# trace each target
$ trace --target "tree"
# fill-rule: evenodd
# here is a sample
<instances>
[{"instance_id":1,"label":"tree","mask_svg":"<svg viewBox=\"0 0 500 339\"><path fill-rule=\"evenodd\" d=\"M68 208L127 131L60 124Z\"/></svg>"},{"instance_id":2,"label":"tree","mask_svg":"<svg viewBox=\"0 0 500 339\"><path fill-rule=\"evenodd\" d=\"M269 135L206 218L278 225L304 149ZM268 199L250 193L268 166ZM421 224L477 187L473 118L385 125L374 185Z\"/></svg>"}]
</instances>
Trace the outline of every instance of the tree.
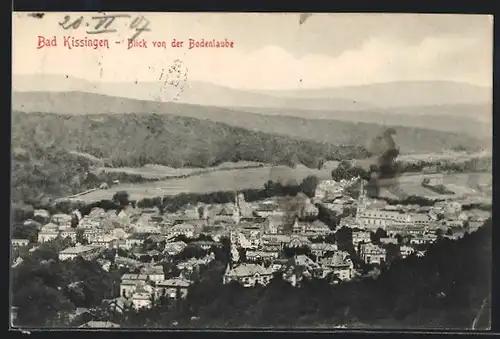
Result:
<instances>
[{"instance_id":1,"label":"tree","mask_svg":"<svg viewBox=\"0 0 500 339\"><path fill-rule=\"evenodd\" d=\"M20 224L14 225L12 234L12 238L27 239L32 243L37 241L39 231L37 225L32 223L27 223L29 224Z\"/></svg>"},{"instance_id":2,"label":"tree","mask_svg":"<svg viewBox=\"0 0 500 339\"><path fill-rule=\"evenodd\" d=\"M320 204L315 204L318 209L318 214L317 218L322 222L326 224L331 230L335 230L335 229L338 225L340 221L340 218L337 214L337 213L327 208Z\"/></svg>"},{"instance_id":3,"label":"tree","mask_svg":"<svg viewBox=\"0 0 500 339\"><path fill-rule=\"evenodd\" d=\"M303 193L310 198L314 197L316 188L318 184L319 180L316 176L311 175L305 178L300 185L300 188Z\"/></svg>"},{"instance_id":4,"label":"tree","mask_svg":"<svg viewBox=\"0 0 500 339\"><path fill-rule=\"evenodd\" d=\"M335 236L336 242L338 245L339 250L344 250L349 252L350 253L354 252L354 249L352 241L352 229L351 229L347 227L343 227L336 231Z\"/></svg>"},{"instance_id":5,"label":"tree","mask_svg":"<svg viewBox=\"0 0 500 339\"><path fill-rule=\"evenodd\" d=\"M78 226L79 222L79 220L76 214L74 213L73 212L71 222L71 226L72 228L76 228Z\"/></svg>"},{"instance_id":6,"label":"tree","mask_svg":"<svg viewBox=\"0 0 500 339\"><path fill-rule=\"evenodd\" d=\"M113 196L112 200L116 203L117 203L121 206L127 206L129 203L129 196L128 192L124 191L117 191Z\"/></svg>"},{"instance_id":7,"label":"tree","mask_svg":"<svg viewBox=\"0 0 500 339\"><path fill-rule=\"evenodd\" d=\"M18 312L17 325L24 327L41 327L49 325L55 320L60 318L60 312L69 311L74 308L73 304L64 296L62 292L54 288L46 286L39 278L29 282L16 293L15 292L13 302L18 308Z\"/></svg>"},{"instance_id":8,"label":"tree","mask_svg":"<svg viewBox=\"0 0 500 339\"><path fill-rule=\"evenodd\" d=\"M324 168L325 160L324 158L319 158L317 161L317 168L318 170L322 170Z\"/></svg>"},{"instance_id":9,"label":"tree","mask_svg":"<svg viewBox=\"0 0 500 339\"><path fill-rule=\"evenodd\" d=\"M387 263L391 263L400 256L399 246L394 244L387 244L386 246L387 260L386 258Z\"/></svg>"},{"instance_id":10,"label":"tree","mask_svg":"<svg viewBox=\"0 0 500 339\"><path fill-rule=\"evenodd\" d=\"M245 263L247 261L246 254L246 249L239 247L241 248L238 248L239 255L240 261L240 262Z\"/></svg>"},{"instance_id":11,"label":"tree","mask_svg":"<svg viewBox=\"0 0 500 339\"><path fill-rule=\"evenodd\" d=\"M387 237L387 232L381 228L378 228L375 233L371 233L371 238L372 242L377 243L379 242L381 238L383 238Z\"/></svg>"},{"instance_id":12,"label":"tree","mask_svg":"<svg viewBox=\"0 0 500 339\"><path fill-rule=\"evenodd\" d=\"M22 222L28 219L32 219L34 216L34 208L30 205L18 204L14 204L12 207L12 218L14 222Z\"/></svg>"},{"instance_id":13,"label":"tree","mask_svg":"<svg viewBox=\"0 0 500 339\"><path fill-rule=\"evenodd\" d=\"M83 245L88 243L87 239L84 236L84 229L77 229L76 232L76 242L81 244Z\"/></svg>"}]
</instances>

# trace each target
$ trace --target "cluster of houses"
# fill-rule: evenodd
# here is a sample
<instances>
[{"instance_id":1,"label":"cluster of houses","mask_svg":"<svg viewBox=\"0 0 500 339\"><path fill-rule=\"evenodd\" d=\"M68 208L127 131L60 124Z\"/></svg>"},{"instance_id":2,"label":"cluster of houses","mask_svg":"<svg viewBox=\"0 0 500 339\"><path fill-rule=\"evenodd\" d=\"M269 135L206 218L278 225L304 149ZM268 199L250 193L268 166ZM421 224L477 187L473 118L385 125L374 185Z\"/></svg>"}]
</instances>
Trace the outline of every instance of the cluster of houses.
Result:
<instances>
[{"instance_id":1,"label":"cluster of houses","mask_svg":"<svg viewBox=\"0 0 500 339\"><path fill-rule=\"evenodd\" d=\"M89 260L95 259L106 249L125 249L135 257L122 257L115 251L114 265L128 268L129 273L122 275L119 296L112 303L128 303L136 309L152 307L157 299L184 299L193 283L193 273L215 260L213 249L221 246L224 237L230 240L231 260L221 280L225 284L236 282L248 287L268 284L277 274L294 286L300 286L304 278L312 277L328 280L333 283L350 280L359 275L350 254L326 239L335 232L318 219L318 205L339 214L347 210L356 212L340 220L340 227L352 228L352 245L360 259L367 264L383 264L387 259L387 246L396 245L402 258L415 254L424 255L420 247L433 242L440 236L457 238L478 227L490 214L477 211L463 211L459 202L437 203L431 207L389 205L383 202L367 198L362 187L358 200L351 198L346 191L357 179L349 181L324 180L318 183L315 198L310 198L300 194L291 202L283 198L273 198L255 202L247 202L242 194L235 194L235 202L223 204L204 204L188 205L178 212L162 214L157 208L140 208L128 206L119 212L94 208L88 215L82 216L79 212L50 215L46 210L35 210L35 219L41 226L38 235L38 243L48 242L58 238L71 238L73 245L60 251L58 260L65 261L79 257ZM206 256L201 258L192 257L176 264L179 274L173 277L162 266L161 261L184 251L187 246L195 246L207 252ZM12 239L13 248L32 245L28 239ZM381 228L387 235L372 242L372 234ZM98 262L108 271L112 262L99 257ZM283 255L287 249L298 250L292 257ZM209 236L212 240L199 240L201 235ZM144 256L152 258L150 263L144 263ZM190 239L189 245L178 238ZM301 254L300 249L306 249L307 254Z\"/></svg>"}]
</instances>

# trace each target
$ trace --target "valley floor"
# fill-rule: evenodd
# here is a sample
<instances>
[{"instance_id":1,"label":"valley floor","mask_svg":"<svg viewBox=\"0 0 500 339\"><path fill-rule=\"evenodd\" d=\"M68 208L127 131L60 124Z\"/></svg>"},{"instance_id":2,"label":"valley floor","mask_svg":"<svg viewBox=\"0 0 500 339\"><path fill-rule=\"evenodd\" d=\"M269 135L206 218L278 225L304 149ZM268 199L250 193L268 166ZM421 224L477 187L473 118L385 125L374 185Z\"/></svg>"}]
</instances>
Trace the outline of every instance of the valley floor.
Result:
<instances>
[{"instance_id":1,"label":"valley floor","mask_svg":"<svg viewBox=\"0 0 500 339\"><path fill-rule=\"evenodd\" d=\"M269 180L286 184L299 184L306 176L315 175L320 180L330 180L332 168L328 167L321 170L311 169L304 166L298 166L294 169L284 166L265 166L254 168L242 168L211 171L182 178L175 178L150 182L132 184L128 183L119 184L106 189L95 190L78 196L78 199L90 202L105 199L111 199L114 194L119 191L127 191L132 199L152 198L164 195L174 195L182 193L205 193L219 191L228 191L240 189L261 188ZM491 183L491 173L457 173L444 175L438 174L408 173L399 178L399 188L408 195L415 195L422 196L432 199L444 199L450 197L439 194L421 186L422 180L426 178L442 178L443 184L450 187L456 193L454 198L465 196L484 196L484 194L471 186ZM381 195L391 198L396 197L386 189L382 189Z\"/></svg>"}]
</instances>

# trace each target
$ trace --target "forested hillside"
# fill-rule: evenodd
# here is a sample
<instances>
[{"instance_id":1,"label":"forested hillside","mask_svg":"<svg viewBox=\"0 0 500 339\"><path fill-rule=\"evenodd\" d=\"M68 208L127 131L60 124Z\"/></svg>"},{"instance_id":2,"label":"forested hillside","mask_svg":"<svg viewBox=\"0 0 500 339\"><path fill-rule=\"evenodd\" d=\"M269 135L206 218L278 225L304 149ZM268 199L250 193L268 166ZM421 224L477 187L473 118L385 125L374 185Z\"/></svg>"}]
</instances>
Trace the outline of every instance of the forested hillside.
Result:
<instances>
[{"instance_id":1,"label":"forested hillside","mask_svg":"<svg viewBox=\"0 0 500 339\"><path fill-rule=\"evenodd\" d=\"M66 151L53 146L40 148L36 143L28 147L22 148L18 146L13 146L11 185L11 200L15 203L22 202L30 204L34 202L39 202L49 197L59 197L63 195L69 195L95 186L98 182L88 170L92 164L89 160L79 156L73 155Z\"/></svg>"},{"instance_id":2,"label":"forested hillside","mask_svg":"<svg viewBox=\"0 0 500 339\"><path fill-rule=\"evenodd\" d=\"M266 163L289 163L293 159L308 166L317 166L318 159L335 160L365 157L366 152L363 147L358 145L341 146L310 141L300 141L285 137L250 131L219 123L196 119L164 115L136 115L64 116L49 114L39 114L13 113L13 145L25 148L35 144L46 147L55 145L63 149L88 153L97 157L106 159L110 166L139 166L150 163L165 165L173 167L206 167L218 165L223 162L245 160Z\"/></svg>"},{"instance_id":3,"label":"forested hillside","mask_svg":"<svg viewBox=\"0 0 500 339\"><path fill-rule=\"evenodd\" d=\"M445 106L429 110L429 107L398 108L347 112L334 106L324 110L311 111L288 107L257 109L253 107L243 107L229 108L181 103L141 100L73 91L75 92L22 92L13 94L13 106L15 111L34 113L38 112L67 115L101 115L105 114L118 115L121 120L124 113L169 116L192 118L221 123L232 127L275 135L280 135L295 139L329 143L335 145L346 144L365 145L389 126L395 127L398 137L398 145L403 152L438 152L459 146L471 149L486 147L491 139L491 129L484 128L485 124L479 126L477 122L465 123L462 118L464 113L468 118L484 117L490 106L470 107L464 111L462 106ZM443 124L449 126L444 130L436 127ZM418 118L423 121L417 124L411 122ZM465 134L463 124L469 126ZM461 128L450 128L459 123Z\"/></svg>"}]
</instances>

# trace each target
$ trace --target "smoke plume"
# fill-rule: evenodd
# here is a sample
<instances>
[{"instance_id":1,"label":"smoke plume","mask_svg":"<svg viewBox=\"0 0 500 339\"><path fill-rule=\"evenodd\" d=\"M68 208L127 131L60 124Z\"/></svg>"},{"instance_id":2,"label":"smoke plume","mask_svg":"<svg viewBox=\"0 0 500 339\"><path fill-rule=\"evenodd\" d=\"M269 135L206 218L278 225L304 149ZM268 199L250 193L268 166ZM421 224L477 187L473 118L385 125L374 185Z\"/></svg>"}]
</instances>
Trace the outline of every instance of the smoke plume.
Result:
<instances>
[{"instance_id":1,"label":"smoke plume","mask_svg":"<svg viewBox=\"0 0 500 339\"><path fill-rule=\"evenodd\" d=\"M399 189L398 179L402 171L396 160L399 155L399 149L396 144L394 138L396 132L393 128L389 128L372 140L368 148L372 158L373 163L370 167L370 179L367 186L367 191L368 195L375 197L379 196L381 188L385 188L397 196L400 197L405 194Z\"/></svg>"}]
</instances>

